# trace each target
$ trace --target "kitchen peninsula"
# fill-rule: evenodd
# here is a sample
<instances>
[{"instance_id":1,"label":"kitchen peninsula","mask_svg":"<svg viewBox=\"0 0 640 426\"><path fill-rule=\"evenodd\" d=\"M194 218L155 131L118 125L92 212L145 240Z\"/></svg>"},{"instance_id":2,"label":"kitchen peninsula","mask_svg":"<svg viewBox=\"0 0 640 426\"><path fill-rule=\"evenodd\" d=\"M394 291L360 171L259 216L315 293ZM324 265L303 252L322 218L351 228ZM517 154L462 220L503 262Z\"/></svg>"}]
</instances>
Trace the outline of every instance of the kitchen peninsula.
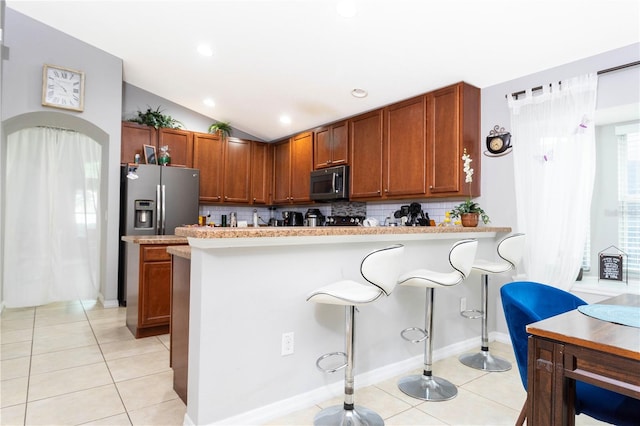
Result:
<instances>
[{"instance_id":1,"label":"kitchen peninsula","mask_svg":"<svg viewBox=\"0 0 640 426\"><path fill-rule=\"evenodd\" d=\"M191 250L189 337L188 396L185 424L255 424L342 394L343 372L328 376L315 368L316 359L324 353L344 350L343 308L336 306L324 306L307 303L306 297L314 288L343 279L362 280L359 270L361 260L370 251L396 243L405 244L402 270L421 268L449 271L448 252L453 242L466 238L478 238L478 257L495 257L495 243L511 231L508 227L401 227L280 227L240 228L176 227L175 235L187 237ZM356 386L398 375L422 364L421 345L413 345L401 339L399 331L410 326L420 326L424 321L424 291L410 288L396 288L393 294L375 304L359 307L355 362ZM459 313L459 298L463 295L472 299L476 293L479 276L472 275L464 284L436 292L434 351L477 337L477 329L468 326ZM294 353L281 356L282 334L294 332Z\"/></svg>"}]
</instances>

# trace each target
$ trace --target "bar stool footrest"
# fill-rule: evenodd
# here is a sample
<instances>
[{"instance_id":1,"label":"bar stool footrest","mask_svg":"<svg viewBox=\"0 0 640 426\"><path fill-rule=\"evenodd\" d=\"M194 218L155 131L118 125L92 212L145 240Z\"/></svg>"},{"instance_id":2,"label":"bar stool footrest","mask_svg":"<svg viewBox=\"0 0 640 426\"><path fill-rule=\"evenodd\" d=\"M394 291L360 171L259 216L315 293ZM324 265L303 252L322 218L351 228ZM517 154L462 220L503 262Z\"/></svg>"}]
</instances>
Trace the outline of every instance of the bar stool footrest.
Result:
<instances>
[{"instance_id":1,"label":"bar stool footrest","mask_svg":"<svg viewBox=\"0 0 640 426\"><path fill-rule=\"evenodd\" d=\"M327 373L334 373L345 368L348 365L346 360L347 354L344 352L331 352L323 355L317 359L316 363L316 367L321 371ZM326 368L321 366L322 361L327 360L325 359L330 358L337 357L340 356L344 358L344 363L336 367L332 368Z\"/></svg>"},{"instance_id":2,"label":"bar stool footrest","mask_svg":"<svg viewBox=\"0 0 640 426\"><path fill-rule=\"evenodd\" d=\"M460 312L460 315L468 319L480 319L484 317L484 311L480 310L472 309L470 310L465 310Z\"/></svg>"},{"instance_id":3,"label":"bar stool footrest","mask_svg":"<svg viewBox=\"0 0 640 426\"><path fill-rule=\"evenodd\" d=\"M419 343L424 341L428 338L428 334L424 329L417 327L410 327L403 330L402 330L400 334L403 339L412 343ZM411 332L416 332L422 336L423 337L421 337L417 339L412 339L406 336Z\"/></svg>"}]
</instances>

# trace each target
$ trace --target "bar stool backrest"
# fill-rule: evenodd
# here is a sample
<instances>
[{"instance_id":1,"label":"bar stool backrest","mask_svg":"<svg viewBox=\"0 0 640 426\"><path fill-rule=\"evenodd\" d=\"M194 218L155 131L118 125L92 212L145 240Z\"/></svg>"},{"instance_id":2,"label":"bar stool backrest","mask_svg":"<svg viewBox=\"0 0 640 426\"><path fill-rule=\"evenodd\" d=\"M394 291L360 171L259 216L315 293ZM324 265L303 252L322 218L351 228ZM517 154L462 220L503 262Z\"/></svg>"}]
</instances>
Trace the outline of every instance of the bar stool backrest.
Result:
<instances>
[{"instance_id":1,"label":"bar stool backrest","mask_svg":"<svg viewBox=\"0 0 640 426\"><path fill-rule=\"evenodd\" d=\"M514 234L503 239L499 244L497 248L498 255L503 259L512 265L512 269L516 267L522 258L525 245L525 234L519 233L518 234Z\"/></svg>"},{"instance_id":2,"label":"bar stool backrest","mask_svg":"<svg viewBox=\"0 0 640 426\"><path fill-rule=\"evenodd\" d=\"M381 289L387 296L391 294L397 283L401 264L401 258L404 252L404 246L399 244L380 249L369 253L362 261L360 270L363 277L370 283Z\"/></svg>"},{"instance_id":3,"label":"bar stool backrest","mask_svg":"<svg viewBox=\"0 0 640 426\"><path fill-rule=\"evenodd\" d=\"M455 243L452 247L449 254L449 260L452 267L456 270L461 273L463 281L469 274L474 262L477 249L478 241L473 239L467 239L465 240L461 240Z\"/></svg>"}]
</instances>

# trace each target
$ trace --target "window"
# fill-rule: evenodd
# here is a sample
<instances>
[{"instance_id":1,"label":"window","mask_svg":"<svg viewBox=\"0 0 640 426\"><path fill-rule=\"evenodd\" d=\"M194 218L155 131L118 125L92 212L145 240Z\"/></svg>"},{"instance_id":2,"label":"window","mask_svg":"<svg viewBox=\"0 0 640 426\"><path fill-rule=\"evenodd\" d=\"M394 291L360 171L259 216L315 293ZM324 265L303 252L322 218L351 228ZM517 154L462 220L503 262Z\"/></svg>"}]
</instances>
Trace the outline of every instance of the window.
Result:
<instances>
[{"instance_id":1,"label":"window","mask_svg":"<svg viewBox=\"0 0 640 426\"><path fill-rule=\"evenodd\" d=\"M618 143L618 209L619 213L618 232L619 248L628 254L628 272L631 277L640 277L640 132L637 126L620 126L616 128Z\"/></svg>"},{"instance_id":2,"label":"window","mask_svg":"<svg viewBox=\"0 0 640 426\"><path fill-rule=\"evenodd\" d=\"M640 120L597 126L596 131L596 174L590 218L591 227L585 248L583 263L583 270L591 276L598 277L598 253L613 245L627 254L626 265L629 280L637 280L640 276Z\"/></svg>"}]
</instances>

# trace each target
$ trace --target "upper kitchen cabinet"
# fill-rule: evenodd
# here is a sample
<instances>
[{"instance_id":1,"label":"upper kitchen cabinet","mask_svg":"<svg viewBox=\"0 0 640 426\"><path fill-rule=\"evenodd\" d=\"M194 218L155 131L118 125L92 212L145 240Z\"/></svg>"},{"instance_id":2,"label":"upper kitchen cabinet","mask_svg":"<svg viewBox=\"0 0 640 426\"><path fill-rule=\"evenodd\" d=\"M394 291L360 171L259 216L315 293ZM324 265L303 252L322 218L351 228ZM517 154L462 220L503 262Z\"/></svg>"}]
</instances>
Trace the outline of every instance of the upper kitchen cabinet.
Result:
<instances>
[{"instance_id":1,"label":"upper kitchen cabinet","mask_svg":"<svg viewBox=\"0 0 640 426\"><path fill-rule=\"evenodd\" d=\"M269 201L270 176L271 178L270 157L269 144L260 142L252 141L251 144L251 202L254 204L267 204Z\"/></svg>"},{"instance_id":2,"label":"upper kitchen cabinet","mask_svg":"<svg viewBox=\"0 0 640 426\"><path fill-rule=\"evenodd\" d=\"M278 143L274 146L274 187L273 204L280 204L303 203L311 201L309 193L310 187L310 175L313 168L313 132L305 132L291 138L287 141Z\"/></svg>"},{"instance_id":3,"label":"upper kitchen cabinet","mask_svg":"<svg viewBox=\"0 0 640 426\"><path fill-rule=\"evenodd\" d=\"M132 163L135 161L135 153L140 155L141 162L144 162L143 145L151 145L157 148L157 131L154 127L138 124L133 122L123 121L121 124L121 164Z\"/></svg>"},{"instance_id":4,"label":"upper kitchen cabinet","mask_svg":"<svg viewBox=\"0 0 640 426\"><path fill-rule=\"evenodd\" d=\"M351 184L350 193L351 199L363 199L380 197L382 188L383 152L383 110L379 109L353 118L349 120L350 135L349 139Z\"/></svg>"},{"instance_id":5,"label":"upper kitchen cabinet","mask_svg":"<svg viewBox=\"0 0 640 426\"><path fill-rule=\"evenodd\" d=\"M200 170L200 201L204 203L214 203L222 201L223 193L223 166L224 142L218 134L193 133L193 167Z\"/></svg>"},{"instance_id":6,"label":"upper kitchen cabinet","mask_svg":"<svg viewBox=\"0 0 640 426\"><path fill-rule=\"evenodd\" d=\"M314 169L319 169L327 167L347 164L348 163L349 129L347 120L318 128L314 132Z\"/></svg>"},{"instance_id":7,"label":"upper kitchen cabinet","mask_svg":"<svg viewBox=\"0 0 640 426\"><path fill-rule=\"evenodd\" d=\"M170 165L192 167L193 163L193 133L185 130L164 128L156 129L153 127L126 121L122 123L121 148L121 163L130 163L134 162L135 154L140 154L141 162L144 162L143 145L153 145L156 149L156 156L160 155L160 147L164 146L168 146L171 159Z\"/></svg>"},{"instance_id":8,"label":"upper kitchen cabinet","mask_svg":"<svg viewBox=\"0 0 640 426\"><path fill-rule=\"evenodd\" d=\"M251 145L251 141L234 138L227 138L225 145L224 162L224 175L223 179L224 193L223 197L225 202L236 203L249 203L250 199Z\"/></svg>"},{"instance_id":9,"label":"upper kitchen cabinet","mask_svg":"<svg viewBox=\"0 0 640 426\"><path fill-rule=\"evenodd\" d=\"M427 180L426 137L426 125L425 121L427 105L425 96L421 96L388 106L384 110L384 142L383 197L394 198L411 196L422 197L426 195Z\"/></svg>"},{"instance_id":10,"label":"upper kitchen cabinet","mask_svg":"<svg viewBox=\"0 0 640 426\"><path fill-rule=\"evenodd\" d=\"M350 144L351 154L351 198L367 200L386 199L400 199L410 197L426 197L426 126L425 122L426 112L426 96L419 96L351 119L351 140Z\"/></svg>"},{"instance_id":11,"label":"upper kitchen cabinet","mask_svg":"<svg viewBox=\"0 0 640 426\"><path fill-rule=\"evenodd\" d=\"M428 149L427 153L429 177L428 182L428 195L434 197L465 196L480 196L481 165L480 150L480 89L462 82L427 94L428 109L427 122L427 131ZM472 156L474 172L472 185L465 184L462 157L464 149Z\"/></svg>"},{"instance_id":12,"label":"upper kitchen cabinet","mask_svg":"<svg viewBox=\"0 0 640 426\"><path fill-rule=\"evenodd\" d=\"M193 132L178 129L160 128L158 131L157 155L160 155L160 147L168 146L171 159L170 165L179 166L193 167Z\"/></svg>"}]
</instances>

